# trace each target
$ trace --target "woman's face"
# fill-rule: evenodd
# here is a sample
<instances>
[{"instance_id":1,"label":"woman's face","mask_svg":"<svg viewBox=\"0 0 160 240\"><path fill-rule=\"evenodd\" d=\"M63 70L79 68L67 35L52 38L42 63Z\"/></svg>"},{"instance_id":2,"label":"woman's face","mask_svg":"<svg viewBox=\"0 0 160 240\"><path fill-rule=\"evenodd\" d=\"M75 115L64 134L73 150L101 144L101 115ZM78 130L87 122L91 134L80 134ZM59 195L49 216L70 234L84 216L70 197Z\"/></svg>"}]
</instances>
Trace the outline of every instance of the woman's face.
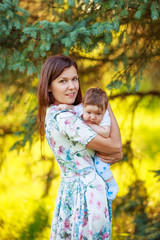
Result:
<instances>
[{"instance_id":1,"label":"woman's face","mask_svg":"<svg viewBox=\"0 0 160 240\"><path fill-rule=\"evenodd\" d=\"M63 72L57 78L51 82L51 84L49 88L49 91L51 91L53 96L55 100L54 104L58 105L61 104L66 104L70 105L74 103L79 89L79 85L78 74L76 69L74 66L70 66L72 67L65 68Z\"/></svg>"}]
</instances>

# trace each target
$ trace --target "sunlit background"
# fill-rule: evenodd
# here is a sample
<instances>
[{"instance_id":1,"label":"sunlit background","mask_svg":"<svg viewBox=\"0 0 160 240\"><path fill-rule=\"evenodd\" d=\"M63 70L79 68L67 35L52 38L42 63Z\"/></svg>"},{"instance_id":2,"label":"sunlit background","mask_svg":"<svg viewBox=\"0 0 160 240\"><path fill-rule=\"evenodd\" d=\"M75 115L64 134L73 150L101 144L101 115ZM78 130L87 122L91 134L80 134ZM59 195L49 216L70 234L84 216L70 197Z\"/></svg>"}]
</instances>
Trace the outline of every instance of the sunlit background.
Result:
<instances>
[{"instance_id":1,"label":"sunlit background","mask_svg":"<svg viewBox=\"0 0 160 240\"><path fill-rule=\"evenodd\" d=\"M119 187L119 192L117 197L113 202L113 237L112 239L136 239L136 237L128 238L135 234L138 228L142 228L141 230L143 239L143 232L147 230L150 235L150 231L154 234L159 231L154 224L158 224L159 220L158 216L159 212L159 189L160 185L157 177L155 171L160 169L159 161L160 157L160 126L159 122L160 116L160 98L147 96L140 100L133 113L136 99L133 95L128 97L109 100L120 127L121 131L122 140L125 144L124 149L124 159L120 162L112 166L112 170ZM27 144L23 149L10 150L19 137L10 132L1 136L1 143L0 188L1 192L0 197L0 233L1 239L48 239L49 236L52 214L60 180L60 171L46 142L43 145L42 152L45 158L42 158L40 141L35 137L35 141L31 147ZM12 89L3 87L1 94L1 127L13 125L15 129L21 124L25 117L27 108L37 104L36 100L36 96L29 93L25 94L15 108L5 115L2 114L6 107L4 99L7 93L8 95ZM144 79L145 85L142 84L142 90L148 86L153 88L150 73L147 73ZM105 77L99 82L103 88L106 83ZM108 73L107 79L111 79ZM106 90L109 96L110 91ZM92 84L88 86L97 86ZM141 239L140 235L137 239ZM90 79L87 79L88 84Z\"/></svg>"},{"instance_id":2,"label":"sunlit background","mask_svg":"<svg viewBox=\"0 0 160 240\"><path fill-rule=\"evenodd\" d=\"M126 81L122 80L120 85L111 86L113 76L121 69L123 64L121 63L116 67L111 61L105 62L100 62L94 59L101 57L104 53L104 47L100 42L97 47L90 52L77 50L71 51L71 55L76 59L78 65L83 94L89 87L100 87L106 90L110 103L117 120L120 127L123 145L123 150L124 156L122 161L112 166L111 168L119 187L119 192L112 205L113 209L113 217L112 240L156 240L160 239L160 207L159 203L160 197L160 80L160 70L159 58L147 64L143 72L143 77L140 79L138 88L135 89L134 81L128 88ZM49 239L52 216L57 193L60 181L60 170L46 142L41 145L34 116L37 112L37 100L36 93L38 82L38 77L34 75L27 76L26 72L21 75L15 71L8 72L4 67L1 77L0 90L0 178L0 240L45 240ZM54 3L51 1L40 1L36 0L33 5L32 1L20 1L20 6L25 9L30 11L31 15L28 21L31 23L35 19L41 20L46 19L52 21L58 19L58 15L53 17L49 4L45 9L45 4ZM118 35L124 30L122 26L118 33L113 36L111 47L116 45ZM45 57L39 57L41 62L44 62ZM59 8L59 13L63 12L65 8ZM52 55L50 51L47 56ZM36 8L41 10L36 12ZM143 39L140 44L144 44Z\"/></svg>"}]
</instances>

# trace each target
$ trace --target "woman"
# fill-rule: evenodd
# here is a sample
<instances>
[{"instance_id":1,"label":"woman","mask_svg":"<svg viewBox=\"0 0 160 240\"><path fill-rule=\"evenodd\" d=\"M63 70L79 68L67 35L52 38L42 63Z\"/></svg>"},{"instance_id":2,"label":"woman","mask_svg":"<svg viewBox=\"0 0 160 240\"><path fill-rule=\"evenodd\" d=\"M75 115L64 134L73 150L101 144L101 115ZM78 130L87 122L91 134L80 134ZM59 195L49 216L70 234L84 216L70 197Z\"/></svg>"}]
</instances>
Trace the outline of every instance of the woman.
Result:
<instances>
[{"instance_id":1,"label":"woman","mask_svg":"<svg viewBox=\"0 0 160 240\"><path fill-rule=\"evenodd\" d=\"M104 138L98 135L72 111L68 110L58 111L56 107L60 104L71 104L76 105L82 102L82 98L76 63L68 57L61 55L57 55L49 58L44 64L41 72L38 90L39 108L39 120L40 132L42 139L44 136L44 120L45 122L45 133L47 140L60 167L61 171L61 182L56 202L54 214L51 229L50 240L91 240L105 239L107 240L111 238L111 213L110 202L107 201L106 194L107 189L105 183L100 176L96 173L93 160L95 151L99 151L99 156L105 161L112 163L120 161L122 157L121 140L119 128L110 106L108 108L112 124L110 138Z\"/></svg>"}]
</instances>

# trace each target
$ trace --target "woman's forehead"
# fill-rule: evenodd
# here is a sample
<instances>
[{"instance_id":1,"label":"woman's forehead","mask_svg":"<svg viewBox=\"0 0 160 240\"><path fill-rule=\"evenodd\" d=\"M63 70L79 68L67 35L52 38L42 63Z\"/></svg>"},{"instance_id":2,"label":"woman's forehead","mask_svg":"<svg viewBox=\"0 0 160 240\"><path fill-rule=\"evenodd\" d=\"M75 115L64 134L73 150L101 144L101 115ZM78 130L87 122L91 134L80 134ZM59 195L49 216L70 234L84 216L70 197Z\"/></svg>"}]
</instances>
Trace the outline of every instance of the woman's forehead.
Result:
<instances>
[{"instance_id":1,"label":"woman's forehead","mask_svg":"<svg viewBox=\"0 0 160 240\"><path fill-rule=\"evenodd\" d=\"M70 66L72 67L65 68L61 74L60 74L58 78L68 78L76 76L78 76L78 74L76 68L74 66Z\"/></svg>"}]
</instances>

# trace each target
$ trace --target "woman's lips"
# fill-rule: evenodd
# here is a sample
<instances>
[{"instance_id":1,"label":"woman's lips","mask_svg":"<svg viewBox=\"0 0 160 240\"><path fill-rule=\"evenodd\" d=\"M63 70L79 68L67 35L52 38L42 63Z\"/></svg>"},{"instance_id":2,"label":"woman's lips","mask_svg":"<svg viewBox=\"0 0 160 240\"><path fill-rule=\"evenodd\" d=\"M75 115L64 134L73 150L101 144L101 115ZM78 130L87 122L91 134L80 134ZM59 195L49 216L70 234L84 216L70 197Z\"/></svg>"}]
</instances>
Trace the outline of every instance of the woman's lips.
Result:
<instances>
[{"instance_id":1,"label":"woman's lips","mask_svg":"<svg viewBox=\"0 0 160 240\"><path fill-rule=\"evenodd\" d=\"M66 94L66 96L73 97L74 97L75 93L68 93L70 94Z\"/></svg>"}]
</instances>

